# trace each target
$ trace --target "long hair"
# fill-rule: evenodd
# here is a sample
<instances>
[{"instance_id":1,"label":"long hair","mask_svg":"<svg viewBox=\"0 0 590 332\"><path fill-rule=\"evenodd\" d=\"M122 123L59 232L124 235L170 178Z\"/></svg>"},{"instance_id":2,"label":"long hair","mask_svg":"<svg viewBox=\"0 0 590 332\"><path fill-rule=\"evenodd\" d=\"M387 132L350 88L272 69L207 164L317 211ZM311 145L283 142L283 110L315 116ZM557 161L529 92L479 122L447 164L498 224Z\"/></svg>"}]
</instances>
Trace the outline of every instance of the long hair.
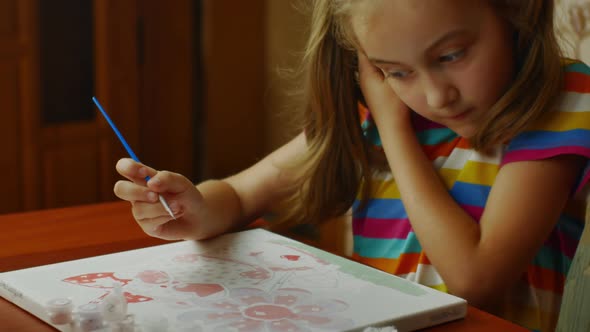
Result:
<instances>
[{"instance_id":1,"label":"long hair","mask_svg":"<svg viewBox=\"0 0 590 332\"><path fill-rule=\"evenodd\" d=\"M301 63L302 88L300 92L303 100L303 126L308 147L307 152L292 168L298 173L297 182L291 190L292 195L283 206L280 227L312 222L315 223L343 215L353 203L362 178L367 178L369 167L367 156L368 145L363 138L357 104L361 96L360 89L355 79L356 53L352 48L346 48L342 46L339 30L343 24L337 24L335 0L314 0L309 36Z\"/></svg>"},{"instance_id":2,"label":"long hair","mask_svg":"<svg viewBox=\"0 0 590 332\"><path fill-rule=\"evenodd\" d=\"M287 227L301 223L315 223L343 215L352 205L357 195L363 202L368 198L370 173L379 159L363 137L357 104L363 100L361 92L355 78L357 41L351 28L350 17L357 1L351 0L314 0L311 20L309 37L301 64L304 129L309 150L293 167L299 175L291 191L292 195L284 205L282 219ZM529 123L542 115L555 104L561 88L562 74L559 49L553 30L553 0L528 1L516 0L489 0L501 16L510 24L514 32L514 50L518 69L512 85L492 108L476 136L471 141L473 148L484 151L497 144L506 142L526 128Z\"/></svg>"},{"instance_id":3,"label":"long hair","mask_svg":"<svg viewBox=\"0 0 590 332\"><path fill-rule=\"evenodd\" d=\"M485 115L478 133L470 140L471 144L475 149L485 151L495 145L505 143L524 130L532 123L554 107L562 90L563 78L562 55L554 30L554 0L536 0L532 1L512 0L490 0L498 12L511 26L514 32L514 54L517 71L513 82L507 91Z\"/></svg>"}]
</instances>

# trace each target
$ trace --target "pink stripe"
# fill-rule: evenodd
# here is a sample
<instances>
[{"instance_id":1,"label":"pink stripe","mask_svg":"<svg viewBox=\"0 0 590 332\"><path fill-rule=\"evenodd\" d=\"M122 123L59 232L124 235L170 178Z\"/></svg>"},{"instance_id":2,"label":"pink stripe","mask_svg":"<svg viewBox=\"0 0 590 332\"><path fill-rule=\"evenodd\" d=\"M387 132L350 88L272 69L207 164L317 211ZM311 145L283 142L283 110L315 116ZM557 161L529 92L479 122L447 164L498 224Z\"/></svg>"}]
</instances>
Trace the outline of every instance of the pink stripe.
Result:
<instances>
[{"instance_id":1,"label":"pink stripe","mask_svg":"<svg viewBox=\"0 0 590 332\"><path fill-rule=\"evenodd\" d=\"M395 219L363 218L354 218L353 223L353 234L372 238L395 239L406 239L409 233L413 231L410 223L407 218ZM466 205L461 204L460 206L471 216L478 222L479 222L484 209L481 207Z\"/></svg>"},{"instance_id":2,"label":"pink stripe","mask_svg":"<svg viewBox=\"0 0 590 332\"><path fill-rule=\"evenodd\" d=\"M401 219L387 219L367 218L355 219L353 221L353 234L372 238L395 239L406 239L408 235L412 230L411 226L407 218Z\"/></svg>"},{"instance_id":3,"label":"pink stripe","mask_svg":"<svg viewBox=\"0 0 590 332\"><path fill-rule=\"evenodd\" d=\"M483 213L484 209L483 207L473 206L469 205L459 204L463 210L464 210L473 218L479 223L480 220Z\"/></svg>"},{"instance_id":4,"label":"pink stripe","mask_svg":"<svg viewBox=\"0 0 590 332\"><path fill-rule=\"evenodd\" d=\"M429 120L421 116L414 112L414 116L412 118L412 122L415 130L418 131L428 130L429 129L444 128L444 126L435 122Z\"/></svg>"},{"instance_id":5,"label":"pink stripe","mask_svg":"<svg viewBox=\"0 0 590 332\"><path fill-rule=\"evenodd\" d=\"M549 247L563 253L563 254L571 259L573 259L579 240L575 239L568 236L562 232L556 231L551 233L550 237L546 240L544 244Z\"/></svg>"},{"instance_id":6,"label":"pink stripe","mask_svg":"<svg viewBox=\"0 0 590 332\"><path fill-rule=\"evenodd\" d=\"M510 162L523 161L535 160L544 159L560 155L571 154L575 154L583 156L590 158L590 149L584 147L576 146L566 146L562 147L546 149L528 149L518 150L506 153L502 159L501 166Z\"/></svg>"}]
</instances>

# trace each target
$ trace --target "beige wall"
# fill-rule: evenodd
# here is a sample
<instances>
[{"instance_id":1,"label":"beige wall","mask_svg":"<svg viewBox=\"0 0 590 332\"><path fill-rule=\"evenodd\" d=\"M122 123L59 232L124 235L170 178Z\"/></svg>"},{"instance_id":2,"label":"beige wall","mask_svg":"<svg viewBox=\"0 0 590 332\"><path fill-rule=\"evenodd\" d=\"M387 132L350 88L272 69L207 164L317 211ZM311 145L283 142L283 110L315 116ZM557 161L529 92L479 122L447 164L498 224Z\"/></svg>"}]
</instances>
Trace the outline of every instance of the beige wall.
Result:
<instances>
[{"instance_id":1,"label":"beige wall","mask_svg":"<svg viewBox=\"0 0 590 332\"><path fill-rule=\"evenodd\" d=\"M561 40L563 48L567 56L573 57L581 60L588 64L590 63L590 0L556 0L557 7L556 10L556 26L558 35Z\"/></svg>"},{"instance_id":2,"label":"beige wall","mask_svg":"<svg viewBox=\"0 0 590 332\"><path fill-rule=\"evenodd\" d=\"M282 70L292 68L297 65L297 61L303 48L307 31L307 22L305 14L295 7L301 0L266 0L266 7L266 63L265 67L267 87L264 98L266 115L265 136L265 152L270 152L284 143L295 134L293 130L293 112L292 101L287 94L293 83L278 73Z\"/></svg>"}]
</instances>

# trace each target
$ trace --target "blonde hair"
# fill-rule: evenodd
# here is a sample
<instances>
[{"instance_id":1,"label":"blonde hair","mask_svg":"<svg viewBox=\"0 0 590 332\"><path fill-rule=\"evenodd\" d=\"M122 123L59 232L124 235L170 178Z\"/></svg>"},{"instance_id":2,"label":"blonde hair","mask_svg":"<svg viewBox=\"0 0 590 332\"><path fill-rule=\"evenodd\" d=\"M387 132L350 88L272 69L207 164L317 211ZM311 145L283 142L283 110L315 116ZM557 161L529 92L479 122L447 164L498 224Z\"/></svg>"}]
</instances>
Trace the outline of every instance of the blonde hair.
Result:
<instances>
[{"instance_id":1,"label":"blonde hair","mask_svg":"<svg viewBox=\"0 0 590 332\"><path fill-rule=\"evenodd\" d=\"M312 12L309 38L301 64L304 129L308 145L308 151L293 168L300 174L293 189L293 193L283 209L283 227L301 223L315 223L343 215L352 205L360 190L360 197L364 202L368 196L370 174L379 160L384 161L383 156L376 156L363 136L357 104L363 101L361 92L355 79L357 43L350 26L350 14L358 0L314 0L312 4ZM518 70L511 88L502 96L490 112L481 129L471 143L474 148L484 150L510 139L523 130L532 120L541 116L556 100L561 88L561 75L560 53L553 30L553 1L489 0L503 18L513 27L515 38L515 54Z\"/></svg>"},{"instance_id":2,"label":"blonde hair","mask_svg":"<svg viewBox=\"0 0 590 332\"><path fill-rule=\"evenodd\" d=\"M554 0L529 1L507 0L490 0L498 12L512 27L515 32L515 56L517 73L510 88L487 113L480 130L471 140L471 145L476 149L485 151L495 145L507 142L525 129L532 122L554 107L561 92L563 81L563 72L561 60L562 54L554 31Z\"/></svg>"}]
</instances>

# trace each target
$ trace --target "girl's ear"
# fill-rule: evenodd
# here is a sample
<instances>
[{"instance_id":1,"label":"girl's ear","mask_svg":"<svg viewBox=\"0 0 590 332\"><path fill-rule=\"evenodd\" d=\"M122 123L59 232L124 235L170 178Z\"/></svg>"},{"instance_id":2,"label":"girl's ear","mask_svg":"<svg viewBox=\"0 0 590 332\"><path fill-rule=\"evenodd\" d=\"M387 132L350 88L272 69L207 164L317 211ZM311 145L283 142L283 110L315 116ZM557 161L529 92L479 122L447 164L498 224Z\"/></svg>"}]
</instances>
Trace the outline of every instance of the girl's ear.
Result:
<instances>
[{"instance_id":1,"label":"girl's ear","mask_svg":"<svg viewBox=\"0 0 590 332\"><path fill-rule=\"evenodd\" d=\"M353 63L354 69L358 77L359 69L359 51L356 52L354 52L353 57Z\"/></svg>"}]
</instances>

